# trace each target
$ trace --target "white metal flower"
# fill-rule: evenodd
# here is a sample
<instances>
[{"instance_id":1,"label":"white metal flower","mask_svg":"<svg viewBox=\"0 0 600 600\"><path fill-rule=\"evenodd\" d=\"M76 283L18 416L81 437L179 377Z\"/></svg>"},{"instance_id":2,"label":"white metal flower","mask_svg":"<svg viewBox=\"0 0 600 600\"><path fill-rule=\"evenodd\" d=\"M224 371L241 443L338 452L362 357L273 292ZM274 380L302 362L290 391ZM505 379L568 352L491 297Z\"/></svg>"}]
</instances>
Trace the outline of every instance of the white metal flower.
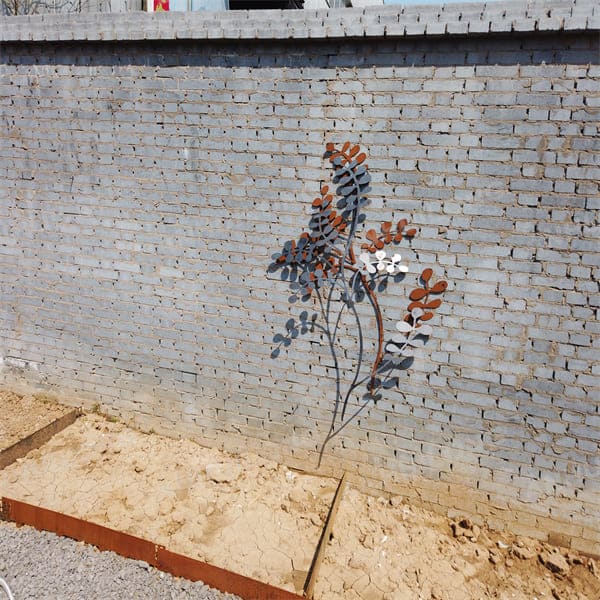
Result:
<instances>
[{"instance_id":1,"label":"white metal flower","mask_svg":"<svg viewBox=\"0 0 600 600\"><path fill-rule=\"evenodd\" d=\"M423 346L425 342L424 338L419 336L427 336L432 335L432 326L419 322L424 313L422 309L418 308L414 308L411 312L413 322L412 324L406 321L397 321L396 328L401 334L392 336L392 341L387 343L386 350L393 354L398 354L405 357L413 356L415 348Z\"/></svg>"},{"instance_id":2,"label":"white metal flower","mask_svg":"<svg viewBox=\"0 0 600 600\"><path fill-rule=\"evenodd\" d=\"M397 253L388 258L384 250L380 250L375 253L375 261L372 260L372 255L367 252L360 254L359 259L365 266L368 273L373 274L384 271L388 274L405 273L408 271L408 266L404 264L401 264L401 255Z\"/></svg>"}]
</instances>

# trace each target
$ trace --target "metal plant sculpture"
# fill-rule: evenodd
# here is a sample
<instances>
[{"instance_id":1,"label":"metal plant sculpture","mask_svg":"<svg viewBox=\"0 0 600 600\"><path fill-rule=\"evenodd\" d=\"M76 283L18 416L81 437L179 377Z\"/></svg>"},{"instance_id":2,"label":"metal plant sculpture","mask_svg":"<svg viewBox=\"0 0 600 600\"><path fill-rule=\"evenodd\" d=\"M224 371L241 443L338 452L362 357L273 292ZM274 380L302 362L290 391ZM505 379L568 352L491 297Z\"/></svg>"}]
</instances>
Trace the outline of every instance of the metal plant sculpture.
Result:
<instances>
[{"instance_id":1,"label":"metal plant sculpture","mask_svg":"<svg viewBox=\"0 0 600 600\"><path fill-rule=\"evenodd\" d=\"M371 178L360 147L346 142L340 150L327 143L326 154L333 168L336 200L326 184L312 204L312 214L307 229L298 239L286 242L281 252L274 255L270 271L281 270L282 279L290 281L289 286L295 296L305 300L316 297L321 314L321 323L316 312L310 318L307 311L301 312L299 324L293 318L286 323L287 335L278 334L273 338L276 345L271 357L278 357L281 346L288 346L293 338L316 329L323 334L330 348L336 373L336 398L330 430L321 450L321 456L326 443L352 420L368 403L381 397L380 390L396 386L398 379L391 375L395 369L406 367L416 348L422 346L433 331L428 322L442 302L438 296L446 290L447 282L441 280L434 283L432 270L428 268L420 272L419 285L410 291L406 313L396 324L397 333L386 340L383 318L377 296L377 290L386 289L389 278L400 282L409 270L399 254L390 252L389 247L412 239L418 232L403 219L394 224L388 221L381 223L379 232L372 228L364 232L364 212ZM352 381L344 391L337 344L342 315L346 309L354 316L358 341L358 354L354 363ZM356 305L366 298L370 301L377 327L374 359L365 375L364 332ZM364 403L345 421L348 400L356 389L365 384L367 389L363 397ZM362 237L361 253L357 255L354 244ZM340 307L335 313L334 306Z\"/></svg>"}]
</instances>

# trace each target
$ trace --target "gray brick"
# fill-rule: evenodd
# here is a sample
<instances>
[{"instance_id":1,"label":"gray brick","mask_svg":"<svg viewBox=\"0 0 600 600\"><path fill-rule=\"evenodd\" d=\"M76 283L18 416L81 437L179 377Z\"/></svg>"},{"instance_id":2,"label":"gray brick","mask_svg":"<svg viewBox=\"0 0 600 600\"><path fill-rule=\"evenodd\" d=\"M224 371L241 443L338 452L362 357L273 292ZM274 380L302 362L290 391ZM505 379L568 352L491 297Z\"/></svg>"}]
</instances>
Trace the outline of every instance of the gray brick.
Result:
<instances>
[{"instance_id":1,"label":"gray brick","mask_svg":"<svg viewBox=\"0 0 600 600\"><path fill-rule=\"evenodd\" d=\"M328 428L334 397L332 362L318 335L302 334L272 360L273 336L306 305L289 305L286 283L266 272L272 253L307 226L312 198L331 173L322 156L324 140L360 142L368 154L373 186L366 227L405 217L420 230L412 245L399 250L410 258L406 284L426 265L451 284L433 321L434 334L403 376L401 392L389 389L361 420L346 427L338 462L383 485L375 464L401 478L415 474L441 479L450 490L454 476L499 498L510 484L513 498L540 500L522 513L527 520L553 514L555 498L545 490L559 477L565 498L589 494L581 474L588 472L597 446L600 423L595 395L600 377L598 366L598 211L597 77L591 29L573 39L554 29L561 10L593 11L589 0L561 2L528 5L448 5L442 9L389 7L327 12L155 15L109 16L82 22L80 16L35 17L13 35L54 39L106 33L106 40L81 53L81 43L49 44L42 63L37 44L3 44L12 61L0 61L0 115L10 127L0 146L0 382L16 369L92 396L109 398L112 407L168 417L161 405L133 401L142 384L180 404L177 426L187 433L198 428L209 443L237 428L250 445L270 439L289 461L299 452L314 452ZM388 328L399 317L410 287L392 285L379 296ZM498 37L447 36L445 32L510 31L514 21L524 31L510 44ZM351 330L343 323L341 366L352 366ZM113 64L120 37L141 39ZM175 40L168 55L159 53L153 40ZM266 39L247 48L236 43L241 38ZM373 352L370 324L365 330L368 352ZM529 36L537 25L547 31L543 37ZM0 38L9 34L0 18ZM342 38L360 36L361 45ZM439 492L437 503L452 502ZM181 40L182 33L203 43Z\"/></svg>"}]
</instances>

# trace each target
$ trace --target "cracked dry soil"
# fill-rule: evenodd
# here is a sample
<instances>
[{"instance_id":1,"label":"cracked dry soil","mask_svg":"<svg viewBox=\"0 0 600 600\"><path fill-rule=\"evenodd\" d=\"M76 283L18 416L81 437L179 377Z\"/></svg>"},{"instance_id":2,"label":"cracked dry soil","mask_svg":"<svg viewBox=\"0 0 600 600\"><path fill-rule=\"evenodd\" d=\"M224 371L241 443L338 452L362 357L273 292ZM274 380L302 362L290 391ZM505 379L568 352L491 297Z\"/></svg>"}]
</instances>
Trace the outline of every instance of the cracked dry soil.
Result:
<instances>
[{"instance_id":1,"label":"cracked dry soil","mask_svg":"<svg viewBox=\"0 0 600 600\"><path fill-rule=\"evenodd\" d=\"M296 472L247 452L233 456L186 440L176 440L133 430L94 414L84 416L40 448L0 472L0 494L86 519L160 543L173 550L300 594L337 482ZM509 536L480 528L467 519L452 522L399 497L388 499L370 497L349 487L343 497L314 594L320 600L598 600L600 596L600 567L598 561L527 538ZM15 410L15 398L0 392L0 410Z\"/></svg>"}]
</instances>

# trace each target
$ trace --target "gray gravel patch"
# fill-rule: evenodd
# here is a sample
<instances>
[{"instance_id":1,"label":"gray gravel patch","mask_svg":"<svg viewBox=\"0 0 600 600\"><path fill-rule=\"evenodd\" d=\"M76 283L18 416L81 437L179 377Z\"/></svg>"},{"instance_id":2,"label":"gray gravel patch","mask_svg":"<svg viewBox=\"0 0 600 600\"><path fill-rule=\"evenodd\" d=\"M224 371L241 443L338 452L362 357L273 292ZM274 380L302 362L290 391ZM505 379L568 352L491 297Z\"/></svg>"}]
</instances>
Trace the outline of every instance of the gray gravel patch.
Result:
<instances>
[{"instance_id":1,"label":"gray gravel patch","mask_svg":"<svg viewBox=\"0 0 600 600\"><path fill-rule=\"evenodd\" d=\"M162 572L141 561L127 559L110 552L102 552L92 546L25 526L17 528L13 523L0 522L0 576L8 583L16 600L116 600L129 599L152 600L242 600L235 596L219 592L199 582L191 582ZM0 600L6 600L6 594L0 586Z\"/></svg>"}]
</instances>

